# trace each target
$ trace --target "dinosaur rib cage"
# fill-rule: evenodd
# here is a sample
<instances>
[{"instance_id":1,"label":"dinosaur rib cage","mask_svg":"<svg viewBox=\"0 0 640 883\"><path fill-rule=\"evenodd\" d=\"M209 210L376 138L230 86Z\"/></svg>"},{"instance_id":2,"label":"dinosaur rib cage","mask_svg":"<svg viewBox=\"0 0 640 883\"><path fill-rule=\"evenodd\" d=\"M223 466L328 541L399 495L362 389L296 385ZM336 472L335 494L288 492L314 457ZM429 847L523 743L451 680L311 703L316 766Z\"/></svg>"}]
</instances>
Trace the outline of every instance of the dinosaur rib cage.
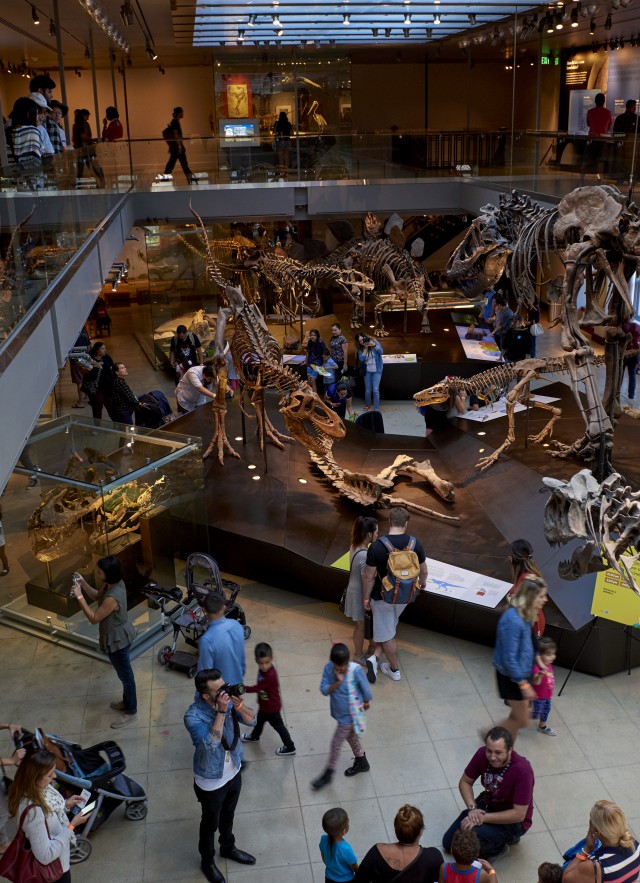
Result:
<instances>
[{"instance_id":1,"label":"dinosaur rib cage","mask_svg":"<svg viewBox=\"0 0 640 883\"><path fill-rule=\"evenodd\" d=\"M393 273L395 279L406 281L409 289L412 293L424 290L424 275L419 270L408 253L395 247L386 241L372 240L358 246L355 259L361 271L373 280L377 289L386 290L389 286L389 279L384 270L386 265Z\"/></svg>"},{"instance_id":2,"label":"dinosaur rib cage","mask_svg":"<svg viewBox=\"0 0 640 883\"><path fill-rule=\"evenodd\" d=\"M243 378L245 385L252 390L261 387L275 386L281 394L300 387L300 377L289 368L281 364L281 351L275 339L260 322L255 313L256 308L252 305L247 305L235 315L235 332L231 342L231 351L235 369Z\"/></svg>"}]
</instances>

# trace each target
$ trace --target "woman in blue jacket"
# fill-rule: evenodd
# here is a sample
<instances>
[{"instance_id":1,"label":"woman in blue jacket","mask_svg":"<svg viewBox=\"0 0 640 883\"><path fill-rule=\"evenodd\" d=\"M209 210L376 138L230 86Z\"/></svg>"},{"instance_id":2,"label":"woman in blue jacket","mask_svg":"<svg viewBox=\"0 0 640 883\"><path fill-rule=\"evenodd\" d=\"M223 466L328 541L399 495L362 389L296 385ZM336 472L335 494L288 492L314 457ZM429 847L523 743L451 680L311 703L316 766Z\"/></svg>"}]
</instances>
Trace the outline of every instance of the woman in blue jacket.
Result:
<instances>
[{"instance_id":1,"label":"woman in blue jacket","mask_svg":"<svg viewBox=\"0 0 640 883\"><path fill-rule=\"evenodd\" d=\"M361 368L364 368L365 394L365 411L370 410L372 395L374 412L379 410L379 389L383 368L382 356L384 351L378 340L358 332L355 337L357 356Z\"/></svg>"},{"instance_id":2,"label":"woman in blue jacket","mask_svg":"<svg viewBox=\"0 0 640 883\"><path fill-rule=\"evenodd\" d=\"M537 650L535 646L532 625L536 620L539 612L547 601L547 586L543 579L538 577L531 577L523 580L511 600L511 606L502 615L498 623L496 645L493 656L493 664L496 669L499 696L508 703L511 709L509 717L498 725L505 727L512 734L514 743L520 730L529 724L529 702L537 697L529 681L533 671L534 660Z\"/></svg>"}]
</instances>

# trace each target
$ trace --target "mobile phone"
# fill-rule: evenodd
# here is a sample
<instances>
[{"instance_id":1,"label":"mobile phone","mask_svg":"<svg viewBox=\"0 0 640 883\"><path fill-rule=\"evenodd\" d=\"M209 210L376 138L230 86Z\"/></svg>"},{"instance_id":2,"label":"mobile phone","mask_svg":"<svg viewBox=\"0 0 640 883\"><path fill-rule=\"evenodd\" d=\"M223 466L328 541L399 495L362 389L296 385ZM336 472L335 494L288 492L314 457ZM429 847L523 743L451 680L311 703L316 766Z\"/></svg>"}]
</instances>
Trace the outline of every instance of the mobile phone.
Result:
<instances>
[{"instance_id":1,"label":"mobile phone","mask_svg":"<svg viewBox=\"0 0 640 883\"><path fill-rule=\"evenodd\" d=\"M483 867L483 866L480 861L476 860L472 862L472 867L474 867L480 869Z\"/></svg>"},{"instance_id":2,"label":"mobile phone","mask_svg":"<svg viewBox=\"0 0 640 883\"><path fill-rule=\"evenodd\" d=\"M72 809L72 814L77 815L86 806L87 802L91 796L91 792L86 789L82 789L80 796L82 802L75 805Z\"/></svg>"},{"instance_id":3,"label":"mobile phone","mask_svg":"<svg viewBox=\"0 0 640 883\"><path fill-rule=\"evenodd\" d=\"M80 809L80 815L88 815L92 812L96 805L97 801L95 800Z\"/></svg>"}]
</instances>

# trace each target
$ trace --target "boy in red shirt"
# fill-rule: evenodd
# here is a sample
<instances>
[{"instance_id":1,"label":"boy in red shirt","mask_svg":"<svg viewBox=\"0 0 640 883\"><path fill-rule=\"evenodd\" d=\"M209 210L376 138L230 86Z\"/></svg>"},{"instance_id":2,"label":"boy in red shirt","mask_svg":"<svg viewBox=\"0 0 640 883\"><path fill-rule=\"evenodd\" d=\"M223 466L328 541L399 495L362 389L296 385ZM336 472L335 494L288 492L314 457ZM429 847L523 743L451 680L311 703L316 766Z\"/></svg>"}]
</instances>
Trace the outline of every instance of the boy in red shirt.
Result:
<instances>
[{"instance_id":1,"label":"boy in red shirt","mask_svg":"<svg viewBox=\"0 0 640 883\"><path fill-rule=\"evenodd\" d=\"M552 665L556 657L557 648L555 642L549 638L541 637L539 641L539 657L546 668L546 672L534 664L532 682L536 695L533 705L532 719L539 720L538 732L550 736L555 736L557 732L548 725L548 719L551 709L551 701L554 691L554 677Z\"/></svg>"},{"instance_id":2,"label":"boy in red shirt","mask_svg":"<svg viewBox=\"0 0 640 883\"><path fill-rule=\"evenodd\" d=\"M257 685L246 687L246 693L257 693L259 708L256 725L251 732L242 734L241 738L243 742L259 742L265 724L269 722L282 739L283 745L274 751L278 756L296 755L296 749L282 718L281 713L282 703L278 676L273 663L273 652L271 646L264 642L260 642L255 649L255 658L259 669Z\"/></svg>"}]
</instances>

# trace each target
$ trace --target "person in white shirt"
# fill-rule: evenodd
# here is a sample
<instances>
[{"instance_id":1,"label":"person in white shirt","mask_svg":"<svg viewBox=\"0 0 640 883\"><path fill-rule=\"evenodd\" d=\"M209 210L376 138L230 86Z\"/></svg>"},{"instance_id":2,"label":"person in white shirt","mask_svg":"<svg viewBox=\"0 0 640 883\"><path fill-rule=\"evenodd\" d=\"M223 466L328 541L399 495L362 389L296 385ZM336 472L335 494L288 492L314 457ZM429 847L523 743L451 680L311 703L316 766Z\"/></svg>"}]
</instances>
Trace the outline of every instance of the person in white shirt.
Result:
<instances>
[{"instance_id":1,"label":"person in white shirt","mask_svg":"<svg viewBox=\"0 0 640 883\"><path fill-rule=\"evenodd\" d=\"M216 393L213 389L215 378L215 372L211 363L194 366L187 370L180 380L176 388L176 399L179 413L187 413L204 404L208 398L216 400Z\"/></svg>"}]
</instances>

